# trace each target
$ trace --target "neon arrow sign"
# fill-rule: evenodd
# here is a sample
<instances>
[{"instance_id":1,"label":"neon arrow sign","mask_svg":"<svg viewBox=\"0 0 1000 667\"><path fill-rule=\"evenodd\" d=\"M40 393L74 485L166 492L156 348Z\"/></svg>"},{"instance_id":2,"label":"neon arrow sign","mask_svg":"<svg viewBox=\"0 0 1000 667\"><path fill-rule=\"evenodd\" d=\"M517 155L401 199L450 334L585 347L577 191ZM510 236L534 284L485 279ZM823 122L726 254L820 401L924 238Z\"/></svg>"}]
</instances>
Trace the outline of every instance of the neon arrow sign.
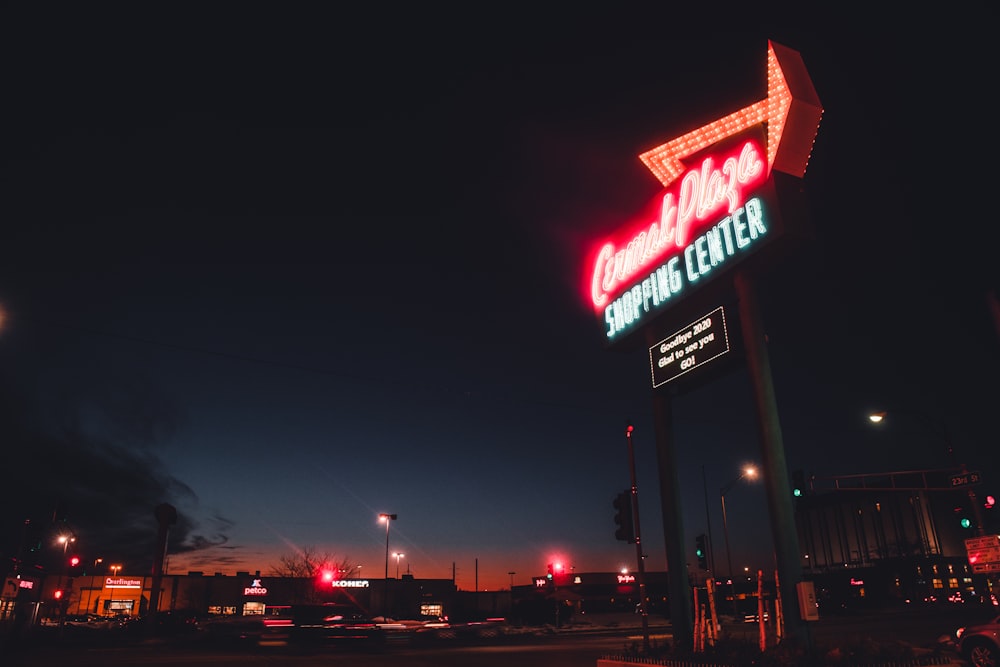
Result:
<instances>
[{"instance_id":1,"label":"neon arrow sign","mask_svg":"<svg viewBox=\"0 0 1000 667\"><path fill-rule=\"evenodd\" d=\"M823 112L799 53L768 41L766 98L659 146L638 156L665 188L659 215L626 235L620 234L596 246L588 261L590 271L585 277L587 290L595 311L603 313L607 338L614 340L639 326L654 313L683 298L690 286L712 280L724 268L736 263L772 238L770 214L758 191L776 170L800 178L804 175ZM725 140L744 134L750 137L734 148ZM682 160L698 156L700 164L684 164ZM706 150L720 143L714 151Z\"/></svg>"},{"instance_id":2,"label":"neon arrow sign","mask_svg":"<svg viewBox=\"0 0 1000 667\"><path fill-rule=\"evenodd\" d=\"M665 188L686 170L681 160L757 124L767 123L767 173L774 169L800 178L804 175L822 113L820 102L800 56L798 52L768 41L768 92L766 98L740 110L643 153L639 157Z\"/></svg>"}]
</instances>

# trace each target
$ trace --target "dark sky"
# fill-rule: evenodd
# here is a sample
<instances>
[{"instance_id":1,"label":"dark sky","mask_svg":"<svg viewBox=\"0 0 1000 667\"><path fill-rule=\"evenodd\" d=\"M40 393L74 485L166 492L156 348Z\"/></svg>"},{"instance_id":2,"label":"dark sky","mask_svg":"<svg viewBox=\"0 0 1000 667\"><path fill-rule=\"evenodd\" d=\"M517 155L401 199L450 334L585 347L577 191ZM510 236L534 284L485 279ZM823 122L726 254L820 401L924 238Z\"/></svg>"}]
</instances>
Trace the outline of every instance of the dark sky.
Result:
<instances>
[{"instance_id":1,"label":"dark sky","mask_svg":"<svg viewBox=\"0 0 1000 667\"><path fill-rule=\"evenodd\" d=\"M138 575L150 571L155 505L169 501L181 517L170 533L169 570L269 571L279 558L307 546L362 565L362 575L383 576L386 536L376 514L391 511L390 549L419 577L451 577L465 589L525 584L556 557L585 572L635 566L635 550L614 539L612 498L630 483L624 426L633 423L647 569L663 570L665 559L646 351L605 349L602 322L588 307L581 289L585 249L634 218L661 190L638 154L765 97L767 39L800 52L825 110L804 182L815 238L759 284L788 466L823 476L948 467L944 427L958 455L996 488L998 328L989 308L997 288L994 176L986 42L943 21L917 18L910 30L826 16L672 32L670 13L486 10L465 14L351 12L238 4L227 10L191 6L38 12L6 8L3 20L2 260L0 296L6 315L0 340L6 496L0 515L0 551L6 560L19 552L51 566L56 531L71 527L86 558L116 560ZM716 544L722 545L719 488L761 457L748 375L739 369L673 401L686 540L706 530L706 494ZM769 526L763 484L740 485L726 496L734 566L767 567ZM899 412L877 432L864 419L876 407Z\"/></svg>"}]
</instances>

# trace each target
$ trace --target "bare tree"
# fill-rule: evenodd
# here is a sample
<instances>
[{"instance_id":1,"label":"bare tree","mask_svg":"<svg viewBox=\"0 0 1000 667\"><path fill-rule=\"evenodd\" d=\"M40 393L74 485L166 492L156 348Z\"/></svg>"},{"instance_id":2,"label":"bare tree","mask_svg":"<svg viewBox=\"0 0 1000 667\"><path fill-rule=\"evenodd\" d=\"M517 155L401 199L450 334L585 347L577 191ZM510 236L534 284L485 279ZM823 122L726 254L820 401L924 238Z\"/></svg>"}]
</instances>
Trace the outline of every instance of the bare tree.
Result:
<instances>
[{"instance_id":1,"label":"bare tree","mask_svg":"<svg viewBox=\"0 0 1000 667\"><path fill-rule=\"evenodd\" d=\"M280 556L278 564L271 564L271 576L302 580L302 584L297 594L303 603L313 603L319 601L319 591L313 583L316 579L326 576L338 579L350 578L358 575L358 567L347 558L338 558L326 552L320 553L314 546L306 546L293 553Z\"/></svg>"}]
</instances>

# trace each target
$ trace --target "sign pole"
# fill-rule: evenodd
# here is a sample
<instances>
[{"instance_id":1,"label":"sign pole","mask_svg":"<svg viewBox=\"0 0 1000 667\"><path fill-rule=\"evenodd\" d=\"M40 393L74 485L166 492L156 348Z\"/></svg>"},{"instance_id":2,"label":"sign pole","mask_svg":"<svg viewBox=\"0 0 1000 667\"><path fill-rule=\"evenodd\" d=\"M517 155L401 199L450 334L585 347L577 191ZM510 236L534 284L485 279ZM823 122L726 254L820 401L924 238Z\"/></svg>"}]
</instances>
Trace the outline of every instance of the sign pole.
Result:
<instances>
[{"instance_id":1,"label":"sign pole","mask_svg":"<svg viewBox=\"0 0 1000 667\"><path fill-rule=\"evenodd\" d=\"M747 364L756 405L761 439L763 479L767 493L778 576L785 585L782 590L782 610L799 610L794 586L803 579L794 511L781 430L759 304L752 279L742 270L735 277ZM809 645L808 627L801 618L801 613L786 613L787 636L799 640L805 645Z\"/></svg>"},{"instance_id":2,"label":"sign pole","mask_svg":"<svg viewBox=\"0 0 1000 667\"><path fill-rule=\"evenodd\" d=\"M653 413L660 487L660 501L666 549L666 559L668 578L668 595L674 640L678 645L692 647L694 628L686 566L680 485L675 454L671 400L666 390L653 390Z\"/></svg>"}]
</instances>

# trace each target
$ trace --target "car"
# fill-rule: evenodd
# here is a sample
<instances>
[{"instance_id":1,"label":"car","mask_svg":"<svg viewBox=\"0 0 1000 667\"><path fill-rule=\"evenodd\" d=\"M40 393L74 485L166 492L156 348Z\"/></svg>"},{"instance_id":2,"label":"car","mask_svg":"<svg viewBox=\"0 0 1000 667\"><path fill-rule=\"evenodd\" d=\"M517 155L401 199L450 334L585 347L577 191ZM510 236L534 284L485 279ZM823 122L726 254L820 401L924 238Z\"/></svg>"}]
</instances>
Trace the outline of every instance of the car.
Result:
<instances>
[{"instance_id":1,"label":"car","mask_svg":"<svg viewBox=\"0 0 1000 667\"><path fill-rule=\"evenodd\" d=\"M64 624L68 627L79 627L89 629L109 629L111 626L110 618L101 616L94 614L80 614L76 615L69 615L65 617Z\"/></svg>"},{"instance_id":2,"label":"car","mask_svg":"<svg viewBox=\"0 0 1000 667\"><path fill-rule=\"evenodd\" d=\"M388 619L370 617L362 609L348 605L323 604L319 605L294 605L269 608L266 614L261 617L261 631L257 642L263 646L303 645L307 646L359 640L380 641L388 629Z\"/></svg>"},{"instance_id":3,"label":"car","mask_svg":"<svg viewBox=\"0 0 1000 667\"><path fill-rule=\"evenodd\" d=\"M995 667L1000 659L1000 616L996 616L985 623L958 628L955 634L958 650L973 667Z\"/></svg>"}]
</instances>

